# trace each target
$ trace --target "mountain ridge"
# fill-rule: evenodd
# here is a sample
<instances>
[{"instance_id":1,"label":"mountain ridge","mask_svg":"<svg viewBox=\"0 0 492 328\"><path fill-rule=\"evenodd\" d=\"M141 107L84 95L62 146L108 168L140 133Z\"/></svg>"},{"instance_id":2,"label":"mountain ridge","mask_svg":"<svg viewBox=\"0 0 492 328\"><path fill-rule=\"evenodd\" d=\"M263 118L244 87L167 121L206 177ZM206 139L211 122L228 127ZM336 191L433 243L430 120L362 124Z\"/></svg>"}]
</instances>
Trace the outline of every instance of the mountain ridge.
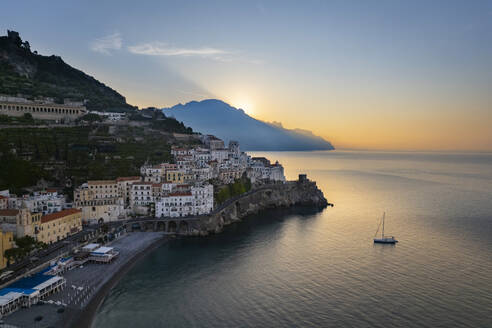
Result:
<instances>
[{"instance_id":1,"label":"mountain ridge","mask_svg":"<svg viewBox=\"0 0 492 328\"><path fill-rule=\"evenodd\" d=\"M278 122L265 122L254 118L245 113L242 109L231 106L223 101L216 99L207 99L200 101L191 101L184 104L178 104L174 106L162 109L165 115L174 117L178 120L191 127L196 131L213 134L227 141L231 140L235 140L239 141L242 147L247 150L334 150L333 145L329 142L307 130L297 129L286 129Z\"/></svg>"}]
</instances>

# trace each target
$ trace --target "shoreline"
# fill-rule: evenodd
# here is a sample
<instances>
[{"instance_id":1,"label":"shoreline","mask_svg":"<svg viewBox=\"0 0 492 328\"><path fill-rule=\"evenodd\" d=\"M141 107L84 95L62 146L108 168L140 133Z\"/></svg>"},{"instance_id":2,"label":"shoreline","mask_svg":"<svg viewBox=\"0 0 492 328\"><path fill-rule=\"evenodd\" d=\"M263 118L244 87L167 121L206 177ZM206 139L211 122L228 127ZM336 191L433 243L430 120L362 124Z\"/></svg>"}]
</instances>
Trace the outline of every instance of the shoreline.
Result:
<instances>
[{"instance_id":1,"label":"shoreline","mask_svg":"<svg viewBox=\"0 0 492 328\"><path fill-rule=\"evenodd\" d=\"M88 304L83 309L67 311L67 315L62 322L62 327L67 328L82 328L91 327L94 321L96 313L113 287L137 264L141 261L154 250L166 243L170 239L162 235L162 237L154 241L149 245L139 251L128 259L107 281L100 286L95 294L91 298Z\"/></svg>"},{"instance_id":2,"label":"shoreline","mask_svg":"<svg viewBox=\"0 0 492 328\"><path fill-rule=\"evenodd\" d=\"M321 190L319 190L315 183L306 179L293 182L286 184L266 186L257 190L253 193L232 200L231 203L225 206L214 214L208 216L207 220L201 220L200 225L200 231L206 234L190 234L189 237L202 237L211 233L215 234L223 232L225 226L242 221L251 215L257 214L265 210L273 208L279 208L308 207L316 209L325 208L330 205L325 198ZM63 327L74 327L78 328L87 327L91 327L98 310L111 290L131 268L141 260L154 249L161 245L169 239L164 237L155 241L135 254L114 273L103 285L99 287L95 295L89 300L88 304L76 313L68 317L64 323Z\"/></svg>"},{"instance_id":3,"label":"shoreline","mask_svg":"<svg viewBox=\"0 0 492 328\"><path fill-rule=\"evenodd\" d=\"M164 237L164 238L157 240L153 243L140 251L129 260L103 285L99 289L86 306L74 315L70 317L70 321L64 321L63 327L70 328L70 327L81 328L92 327L97 312L104 302L104 301L111 290L134 266L144 259L150 252L169 241L169 238ZM302 206L293 206L291 207L280 207L276 209L284 210L288 209L291 210L296 208L301 209L309 208L310 214L321 211L317 208ZM227 224L227 226L238 223L250 216L255 215L259 213L253 213L244 218ZM208 236L187 236L187 238L203 238ZM221 229L221 230L213 233L212 235L216 234L220 234L225 231Z\"/></svg>"},{"instance_id":4,"label":"shoreline","mask_svg":"<svg viewBox=\"0 0 492 328\"><path fill-rule=\"evenodd\" d=\"M110 244L118 250L120 254L115 261L108 264L88 264L67 272L63 275L67 280L67 288L47 299L48 304L33 311L28 309L21 310L6 318L5 323L25 327L31 327L36 318L44 318L43 323L56 327L91 327L98 311L112 288L136 265L154 250L170 240L166 235L167 229L167 224L163 232L154 226L154 231L148 231L146 225L140 232L129 232ZM224 231L224 227L244 220L248 217L270 209L281 208L308 207L318 211L329 205L323 194L314 181L307 180L305 175L303 179L282 184L265 185L251 193L235 198L206 217L201 217L199 221L187 229L187 236L200 238L212 234L218 234ZM64 311L60 312L53 304L59 304L64 304Z\"/></svg>"}]
</instances>

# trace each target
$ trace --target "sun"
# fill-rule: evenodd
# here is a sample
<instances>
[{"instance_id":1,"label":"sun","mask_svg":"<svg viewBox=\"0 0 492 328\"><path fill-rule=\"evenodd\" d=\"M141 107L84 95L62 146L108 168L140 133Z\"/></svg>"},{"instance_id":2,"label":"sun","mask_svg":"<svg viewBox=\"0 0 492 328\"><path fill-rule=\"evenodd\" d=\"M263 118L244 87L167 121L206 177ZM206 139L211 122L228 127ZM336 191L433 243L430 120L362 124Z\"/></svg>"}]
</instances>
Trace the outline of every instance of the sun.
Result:
<instances>
[{"instance_id":1,"label":"sun","mask_svg":"<svg viewBox=\"0 0 492 328\"><path fill-rule=\"evenodd\" d=\"M252 115L254 112L254 107L252 102L245 99L241 99L237 101L234 101L233 103L234 105L233 106L237 108L243 109L248 115Z\"/></svg>"}]
</instances>

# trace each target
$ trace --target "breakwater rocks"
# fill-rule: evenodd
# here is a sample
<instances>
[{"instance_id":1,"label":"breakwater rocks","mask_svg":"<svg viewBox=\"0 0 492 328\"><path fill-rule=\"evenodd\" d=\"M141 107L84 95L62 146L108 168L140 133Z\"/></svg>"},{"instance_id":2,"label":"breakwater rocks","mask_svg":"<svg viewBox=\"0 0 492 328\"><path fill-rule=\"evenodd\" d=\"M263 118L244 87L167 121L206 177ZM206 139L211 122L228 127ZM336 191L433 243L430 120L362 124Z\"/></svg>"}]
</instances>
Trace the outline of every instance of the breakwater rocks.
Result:
<instances>
[{"instance_id":1,"label":"breakwater rocks","mask_svg":"<svg viewBox=\"0 0 492 328\"><path fill-rule=\"evenodd\" d=\"M324 208L329 205L322 192L317 186L316 182L308 180L305 176L300 176L299 181L290 181L283 183L270 184L259 187L239 196L227 201L216 209L209 215L200 218L199 222L197 222L191 232L192 235L206 235L210 233L218 233L222 231L225 226L238 221L245 217L266 209L296 206L307 206L320 209Z\"/></svg>"}]
</instances>

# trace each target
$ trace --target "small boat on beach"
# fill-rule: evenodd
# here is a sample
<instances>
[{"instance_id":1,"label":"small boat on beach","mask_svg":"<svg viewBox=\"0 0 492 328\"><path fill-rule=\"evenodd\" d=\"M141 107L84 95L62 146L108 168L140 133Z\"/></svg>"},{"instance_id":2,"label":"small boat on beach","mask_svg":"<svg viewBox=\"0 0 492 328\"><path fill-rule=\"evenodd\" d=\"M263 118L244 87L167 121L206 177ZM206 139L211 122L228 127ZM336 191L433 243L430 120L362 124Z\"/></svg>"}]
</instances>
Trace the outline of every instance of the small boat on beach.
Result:
<instances>
[{"instance_id":1,"label":"small boat on beach","mask_svg":"<svg viewBox=\"0 0 492 328\"><path fill-rule=\"evenodd\" d=\"M375 234L374 243L385 244L395 244L399 241L396 240L394 236L386 236L384 235L385 217L385 213L384 211L382 219ZM382 229L381 238L376 238L377 235L381 226L382 224Z\"/></svg>"}]
</instances>

